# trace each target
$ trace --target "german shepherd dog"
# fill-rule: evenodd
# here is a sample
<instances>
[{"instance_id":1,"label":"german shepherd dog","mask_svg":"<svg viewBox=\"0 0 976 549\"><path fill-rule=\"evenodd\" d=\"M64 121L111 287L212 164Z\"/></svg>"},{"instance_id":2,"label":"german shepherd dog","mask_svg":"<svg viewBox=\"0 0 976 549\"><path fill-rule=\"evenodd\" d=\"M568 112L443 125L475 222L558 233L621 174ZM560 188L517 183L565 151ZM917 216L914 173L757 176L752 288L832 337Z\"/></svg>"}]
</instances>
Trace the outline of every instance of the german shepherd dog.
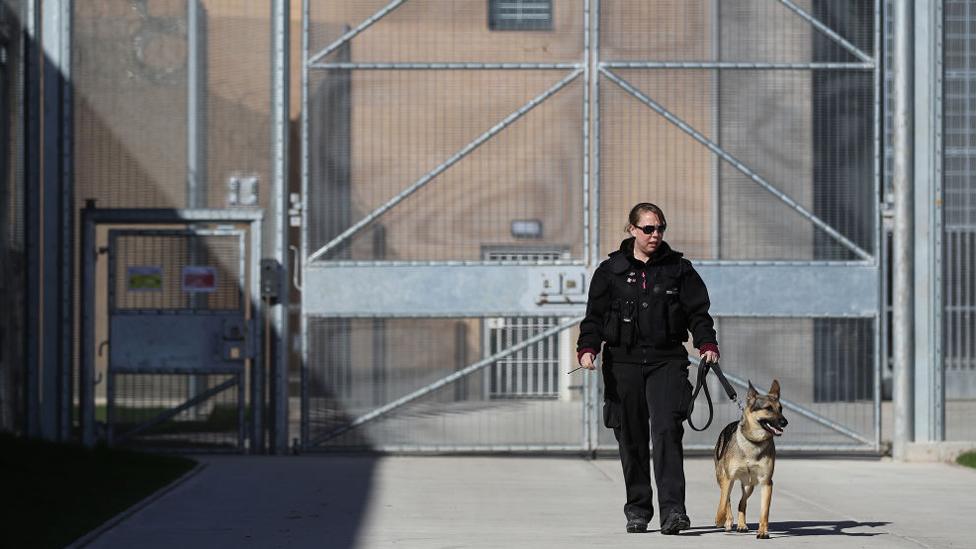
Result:
<instances>
[{"instance_id":1,"label":"german shepherd dog","mask_svg":"<svg viewBox=\"0 0 976 549\"><path fill-rule=\"evenodd\" d=\"M775 455L774 437L780 436L788 423L782 412L779 381L774 379L767 395L761 396L750 382L742 419L726 426L721 433L715 446L714 457L716 476L721 492L715 523L727 531L732 530L732 510L730 498L732 486L737 479L741 483L742 495L738 505L737 532L748 532L745 516L746 503L757 484L761 486L760 518L757 538L768 539L768 518L772 492Z\"/></svg>"}]
</instances>

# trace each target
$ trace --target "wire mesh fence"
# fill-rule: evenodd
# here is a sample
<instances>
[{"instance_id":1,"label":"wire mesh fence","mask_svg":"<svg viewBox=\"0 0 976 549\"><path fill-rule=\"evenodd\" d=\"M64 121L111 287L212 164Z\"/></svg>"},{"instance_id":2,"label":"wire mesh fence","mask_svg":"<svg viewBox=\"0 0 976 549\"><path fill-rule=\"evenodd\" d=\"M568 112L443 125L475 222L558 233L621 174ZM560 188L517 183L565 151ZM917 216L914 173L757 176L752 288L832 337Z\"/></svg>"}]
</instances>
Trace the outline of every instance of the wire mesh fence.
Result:
<instances>
[{"instance_id":1,"label":"wire mesh fence","mask_svg":"<svg viewBox=\"0 0 976 549\"><path fill-rule=\"evenodd\" d=\"M948 0L943 5L944 25L943 172L944 176L943 281L944 308L943 342L946 401L945 435L947 440L973 440L976 436L970 420L976 408L976 315L976 273L972 267L976 262L976 188L973 181L976 176L976 2L969 0Z\"/></svg>"},{"instance_id":2,"label":"wire mesh fence","mask_svg":"<svg viewBox=\"0 0 976 549\"><path fill-rule=\"evenodd\" d=\"M22 50L22 27L24 3L20 1L6 0L0 3L0 106L0 178L0 279L0 431L22 432L25 427L25 401L27 388L24 341L26 324L24 299L26 294L25 187L23 164L24 139L23 86L24 56Z\"/></svg>"}]
</instances>

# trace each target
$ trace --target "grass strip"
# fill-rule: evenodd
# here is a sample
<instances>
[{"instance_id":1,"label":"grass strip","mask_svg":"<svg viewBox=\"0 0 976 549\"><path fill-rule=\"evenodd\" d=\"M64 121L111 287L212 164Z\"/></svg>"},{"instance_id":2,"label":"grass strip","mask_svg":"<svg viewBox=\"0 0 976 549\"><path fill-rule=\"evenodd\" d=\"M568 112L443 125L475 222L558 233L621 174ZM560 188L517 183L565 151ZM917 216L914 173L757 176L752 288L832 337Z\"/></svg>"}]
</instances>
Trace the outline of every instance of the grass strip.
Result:
<instances>
[{"instance_id":1,"label":"grass strip","mask_svg":"<svg viewBox=\"0 0 976 549\"><path fill-rule=\"evenodd\" d=\"M101 446L91 449L78 445L60 444L0 434L0 480L5 528L0 535L0 547L63 547L184 474L195 466L194 460L172 455L157 455Z\"/></svg>"},{"instance_id":2,"label":"grass strip","mask_svg":"<svg viewBox=\"0 0 976 549\"><path fill-rule=\"evenodd\" d=\"M976 468L976 451L970 451L962 454L957 458L957 463L966 466L973 468Z\"/></svg>"}]
</instances>

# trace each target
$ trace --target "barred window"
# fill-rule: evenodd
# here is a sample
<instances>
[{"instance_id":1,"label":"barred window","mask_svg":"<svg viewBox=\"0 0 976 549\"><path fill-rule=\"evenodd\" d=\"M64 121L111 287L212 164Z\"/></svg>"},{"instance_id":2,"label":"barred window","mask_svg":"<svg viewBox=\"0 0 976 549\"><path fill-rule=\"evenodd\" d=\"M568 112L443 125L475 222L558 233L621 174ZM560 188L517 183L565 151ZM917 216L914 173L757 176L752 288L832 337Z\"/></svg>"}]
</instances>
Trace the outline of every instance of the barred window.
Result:
<instances>
[{"instance_id":1,"label":"barred window","mask_svg":"<svg viewBox=\"0 0 976 549\"><path fill-rule=\"evenodd\" d=\"M552 0L489 0L489 30L552 30Z\"/></svg>"}]
</instances>

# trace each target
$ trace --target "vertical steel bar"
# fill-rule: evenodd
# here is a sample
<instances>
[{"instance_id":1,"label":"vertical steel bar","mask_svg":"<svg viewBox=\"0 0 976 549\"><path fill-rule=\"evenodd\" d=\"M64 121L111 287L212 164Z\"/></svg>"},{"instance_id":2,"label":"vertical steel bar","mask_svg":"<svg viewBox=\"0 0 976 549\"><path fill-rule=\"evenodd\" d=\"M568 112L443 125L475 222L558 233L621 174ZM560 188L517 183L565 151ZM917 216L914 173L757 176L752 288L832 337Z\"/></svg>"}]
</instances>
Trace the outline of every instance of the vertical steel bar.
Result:
<instances>
[{"instance_id":1,"label":"vertical steel bar","mask_svg":"<svg viewBox=\"0 0 976 549\"><path fill-rule=\"evenodd\" d=\"M238 439L238 450L241 454L246 453L245 441L246 435L245 420L246 416L245 412L246 404L245 385L243 371L240 371L234 374L237 386L237 405L238 415L237 413L238 427L237 431Z\"/></svg>"},{"instance_id":2,"label":"vertical steel bar","mask_svg":"<svg viewBox=\"0 0 976 549\"><path fill-rule=\"evenodd\" d=\"M932 253L934 257L932 284L933 299L932 368L932 411L931 432L932 440L940 441L945 440L945 390L944 331L945 313L943 289L944 285L944 170L943 127L944 107L943 99L944 87L944 25L943 0L934 0L934 53L935 79L933 94L934 134L933 166L935 172L932 180L934 187L934 200L930 201L932 212L933 230L933 246Z\"/></svg>"},{"instance_id":3,"label":"vertical steel bar","mask_svg":"<svg viewBox=\"0 0 976 549\"><path fill-rule=\"evenodd\" d=\"M251 453L263 453L265 449L264 407L265 403L265 379L266 373L262 359L264 353L262 320L267 313L260 297L260 268L258 258L261 248L261 219L250 222L250 247L249 260L250 270L248 274L249 280L249 298L241 302L242 307L249 307L251 311L251 322L257 322L255 333L255 358L251 359L252 373L252 394L251 398L252 416L252 428Z\"/></svg>"},{"instance_id":4,"label":"vertical steel bar","mask_svg":"<svg viewBox=\"0 0 976 549\"><path fill-rule=\"evenodd\" d=\"M59 42L60 90L61 94L60 115L60 162L60 222L61 226L60 243L60 328L60 389L59 440L68 441L71 437L74 402L73 378L74 356L74 245L75 231L73 171L73 89L71 85L72 13L72 2L60 1L57 6L60 11Z\"/></svg>"},{"instance_id":5,"label":"vertical steel bar","mask_svg":"<svg viewBox=\"0 0 976 549\"><path fill-rule=\"evenodd\" d=\"M24 223L27 266L25 280L26 291L25 324L25 373L26 409L24 429L28 436L35 437L40 436L40 340L39 327L41 296L40 291L40 221L40 153L42 149L40 124L41 92L39 41L39 0L25 1L24 28L21 45L24 59L24 76L23 93L25 113L23 130L24 136L24 160L25 194Z\"/></svg>"},{"instance_id":6,"label":"vertical steel bar","mask_svg":"<svg viewBox=\"0 0 976 549\"><path fill-rule=\"evenodd\" d=\"M600 256L600 211L601 175L600 170L601 148L601 107L600 88L601 72L599 68L601 63L599 54L601 37L600 32L601 6L599 0L593 0L593 11L591 15L592 28L587 31L592 33L590 58L587 63L591 66L592 103L593 101L592 114L593 118L592 123L593 144L590 152L594 156L591 163L592 209L593 244L589 263L593 269L598 265Z\"/></svg>"},{"instance_id":7,"label":"vertical steel bar","mask_svg":"<svg viewBox=\"0 0 976 549\"><path fill-rule=\"evenodd\" d=\"M186 110L186 149L187 160L186 177L186 207L192 209L206 207L206 150L207 146L205 112L207 85L207 77L205 63L206 39L204 35L204 10L200 0L187 0L187 54L186 65L187 91Z\"/></svg>"},{"instance_id":8,"label":"vertical steel bar","mask_svg":"<svg viewBox=\"0 0 976 549\"><path fill-rule=\"evenodd\" d=\"M591 164L592 174L593 213L592 217L593 233L592 253L589 264L594 269L600 263L600 231L601 179L601 109L600 86L601 75L600 66L600 44L602 39L600 31L600 22L602 17L600 0L593 0L591 18L592 28L587 29L587 33L592 33L588 63L591 67L592 103L592 122L593 144L590 151L594 158ZM597 402L599 395L598 384L586 374L583 384L582 444L585 451L594 454L598 445Z\"/></svg>"},{"instance_id":9,"label":"vertical steel bar","mask_svg":"<svg viewBox=\"0 0 976 549\"><path fill-rule=\"evenodd\" d=\"M721 225L722 221L721 196L721 179L722 159L717 155L713 155L712 164L713 175L712 180L712 205L711 234L713 259L720 260L722 255L721 242ZM712 80L714 104L712 109L713 117L713 134L716 144L720 147L722 146L721 69L713 69L713 76ZM712 44L712 62L720 62L722 57L721 44L722 29L720 0L713 0L710 4L710 22L712 26L711 40Z\"/></svg>"},{"instance_id":10,"label":"vertical steel bar","mask_svg":"<svg viewBox=\"0 0 976 549\"><path fill-rule=\"evenodd\" d=\"M914 384L914 434L916 441L937 441L935 430L937 409L938 351L936 340L940 318L939 263L938 204L941 200L941 173L937 156L939 123L941 103L938 98L942 62L939 53L941 24L937 20L939 0L926 0L914 3L914 34L913 39L915 70L913 96L915 116L912 127L914 188L913 195L913 214L914 262L913 285L919 289L914 302Z\"/></svg>"},{"instance_id":11,"label":"vertical steel bar","mask_svg":"<svg viewBox=\"0 0 976 549\"><path fill-rule=\"evenodd\" d=\"M273 412L272 441L272 452L278 454L286 454L288 442L288 373L289 339L288 322L289 286L285 281L289 280L290 267L286 257L288 246L288 219L286 200L288 194L289 106L289 47L290 4L289 0L272 0L271 18L272 34L272 189L273 213L271 217L271 252L279 270L276 282L278 287L278 298L272 309L271 327L272 360L271 408Z\"/></svg>"},{"instance_id":12,"label":"vertical steel bar","mask_svg":"<svg viewBox=\"0 0 976 549\"><path fill-rule=\"evenodd\" d=\"M71 228L63 226L62 216L65 203L64 192L68 191L64 174L63 95L66 85L62 71L63 55L65 51L63 31L66 5L59 0L41 0L41 57L37 61L42 68L42 130L40 223L41 265L39 272L42 296L40 306L40 372L41 410L40 425L42 437L53 440L58 439L66 426L61 425L66 394L71 392L69 387L63 386L64 370L71 367L62 361L64 340L62 320L64 315L61 268L64 257L62 250L64 234L70 234Z\"/></svg>"},{"instance_id":13,"label":"vertical steel bar","mask_svg":"<svg viewBox=\"0 0 976 549\"><path fill-rule=\"evenodd\" d=\"M301 47L302 62L301 71L301 110L300 114L301 194L300 260L299 267L302 271L302 280L305 280L306 259L308 252L308 124L308 52L309 0L302 0L301 26L302 24ZM302 291L300 320L301 354L300 374L301 406L300 422L301 438L301 446L304 450L310 441L308 388L309 382L309 337L308 333L309 325L306 309L306 295Z\"/></svg>"},{"instance_id":14,"label":"vertical steel bar","mask_svg":"<svg viewBox=\"0 0 976 549\"><path fill-rule=\"evenodd\" d=\"M893 177L894 199L893 287L894 401L894 424L893 457L899 460L906 459L906 445L914 440L913 417L914 404L913 365L914 354L913 333L913 261L912 257L913 235L912 197L913 177L912 173L913 125L912 95L913 89L912 2L896 2L894 18L894 50L893 54L894 82L893 116L894 132L894 168Z\"/></svg>"},{"instance_id":15,"label":"vertical steel bar","mask_svg":"<svg viewBox=\"0 0 976 549\"><path fill-rule=\"evenodd\" d=\"M95 265L97 258L95 235L95 224L91 217L94 203L90 201L84 210L80 250L83 268L81 290L81 321L82 343L79 378L79 388L81 435L82 444L89 447L95 444L95 414L94 393L95 371L94 363L95 357L95 313L94 308L95 298Z\"/></svg>"},{"instance_id":16,"label":"vertical steel bar","mask_svg":"<svg viewBox=\"0 0 976 549\"><path fill-rule=\"evenodd\" d=\"M590 91L591 79L593 75L592 59L590 57L590 17L589 0L582 0L583 8L583 42L584 68L582 126L583 152L582 201L583 225L583 256L584 262L589 257L591 244L590 225L590 199L589 195L590 189Z\"/></svg>"},{"instance_id":17,"label":"vertical steel bar","mask_svg":"<svg viewBox=\"0 0 976 549\"><path fill-rule=\"evenodd\" d=\"M883 145L882 141L883 67L882 45L884 24L881 7L882 0L874 0L873 11L873 52L874 56L873 81L873 160L874 206L872 211L874 223L875 247L874 254L876 267L878 271L878 312L875 317L874 327L873 386L874 437L876 450L880 450L882 422L881 412L882 386L882 370L886 361L881 358L887 356L886 334L887 320L887 245L882 220L881 206L882 202Z\"/></svg>"},{"instance_id":18,"label":"vertical steel bar","mask_svg":"<svg viewBox=\"0 0 976 549\"><path fill-rule=\"evenodd\" d=\"M109 231L108 242L108 271L107 275L108 293L108 309L107 338L110 342L112 338L112 324L111 320L116 308L116 283L115 279L117 240L114 231ZM112 365L111 352L109 352L106 362L105 374L106 392L106 442L109 446L113 445L115 413L114 401L115 395L115 378Z\"/></svg>"}]
</instances>

